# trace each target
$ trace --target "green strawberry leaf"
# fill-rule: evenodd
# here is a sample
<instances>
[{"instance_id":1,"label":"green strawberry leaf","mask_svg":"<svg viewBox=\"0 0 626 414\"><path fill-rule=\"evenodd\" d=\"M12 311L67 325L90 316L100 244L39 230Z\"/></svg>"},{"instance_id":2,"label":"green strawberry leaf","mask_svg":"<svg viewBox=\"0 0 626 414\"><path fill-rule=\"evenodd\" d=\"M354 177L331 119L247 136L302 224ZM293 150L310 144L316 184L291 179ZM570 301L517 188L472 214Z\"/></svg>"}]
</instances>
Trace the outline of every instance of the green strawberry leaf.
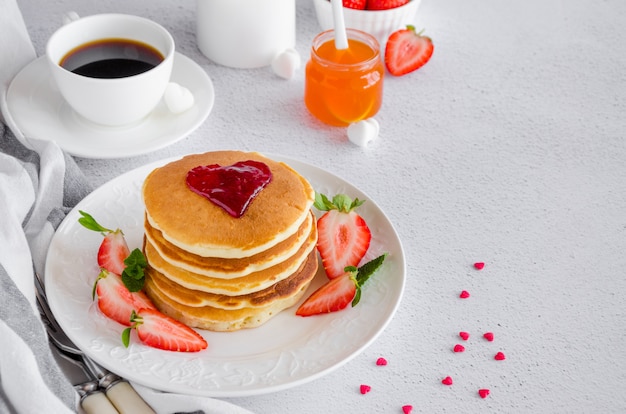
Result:
<instances>
[{"instance_id":1,"label":"green strawberry leaf","mask_svg":"<svg viewBox=\"0 0 626 414\"><path fill-rule=\"evenodd\" d=\"M130 341L131 327L127 327L129 328L124 329L121 336L124 347L128 348Z\"/></svg>"},{"instance_id":2,"label":"green strawberry leaf","mask_svg":"<svg viewBox=\"0 0 626 414\"><path fill-rule=\"evenodd\" d=\"M314 204L315 208L316 208L321 211L328 211L333 209L334 207L333 203L328 199L326 195L316 192L315 193L315 200Z\"/></svg>"},{"instance_id":3,"label":"green strawberry leaf","mask_svg":"<svg viewBox=\"0 0 626 414\"><path fill-rule=\"evenodd\" d=\"M96 294L97 284L99 280L106 277L107 276L107 272L105 269L101 269L101 270L98 276L93 285L92 290L92 300L95 300Z\"/></svg>"},{"instance_id":4,"label":"green strawberry leaf","mask_svg":"<svg viewBox=\"0 0 626 414\"><path fill-rule=\"evenodd\" d=\"M342 194L338 194L333 197L332 201L328 199L326 195L316 192L314 205L318 210L323 211L329 211L335 209L341 212L347 213L363 204L366 200L360 200L356 197L353 201L348 195Z\"/></svg>"},{"instance_id":5,"label":"green strawberry leaf","mask_svg":"<svg viewBox=\"0 0 626 414\"><path fill-rule=\"evenodd\" d=\"M361 295L361 289L358 285L356 290L355 295L351 304L352 307L356 306L360 301Z\"/></svg>"},{"instance_id":6,"label":"green strawberry leaf","mask_svg":"<svg viewBox=\"0 0 626 414\"><path fill-rule=\"evenodd\" d=\"M348 212L352 203L352 199L348 196L344 194L338 194L333 197L333 203L337 209L338 210L344 212Z\"/></svg>"},{"instance_id":7,"label":"green strawberry leaf","mask_svg":"<svg viewBox=\"0 0 626 414\"><path fill-rule=\"evenodd\" d=\"M112 230L104 227L99 224L91 215L83 211L78 210L82 217L78 219L78 222L84 227L90 230L95 231L102 233L108 233L112 232Z\"/></svg>"}]
</instances>

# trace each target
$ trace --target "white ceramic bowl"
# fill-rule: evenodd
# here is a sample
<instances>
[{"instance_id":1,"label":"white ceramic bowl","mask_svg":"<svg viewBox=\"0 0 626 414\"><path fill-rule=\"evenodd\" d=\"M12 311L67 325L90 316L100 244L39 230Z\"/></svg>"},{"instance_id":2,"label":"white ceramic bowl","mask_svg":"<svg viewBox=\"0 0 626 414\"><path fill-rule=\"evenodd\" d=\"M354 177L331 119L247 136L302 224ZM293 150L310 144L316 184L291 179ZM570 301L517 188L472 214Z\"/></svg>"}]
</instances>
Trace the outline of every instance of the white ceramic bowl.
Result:
<instances>
[{"instance_id":1,"label":"white ceramic bowl","mask_svg":"<svg viewBox=\"0 0 626 414\"><path fill-rule=\"evenodd\" d=\"M343 9L346 27L353 28L367 32L375 36L383 48L390 34L396 30L403 28L408 24L414 24L415 15L420 4L421 0L410 0L408 3L400 7L386 10L359 10L348 8ZM330 1L326 0L313 0L315 7L318 22L322 30L333 29L333 22L332 11Z\"/></svg>"}]
</instances>

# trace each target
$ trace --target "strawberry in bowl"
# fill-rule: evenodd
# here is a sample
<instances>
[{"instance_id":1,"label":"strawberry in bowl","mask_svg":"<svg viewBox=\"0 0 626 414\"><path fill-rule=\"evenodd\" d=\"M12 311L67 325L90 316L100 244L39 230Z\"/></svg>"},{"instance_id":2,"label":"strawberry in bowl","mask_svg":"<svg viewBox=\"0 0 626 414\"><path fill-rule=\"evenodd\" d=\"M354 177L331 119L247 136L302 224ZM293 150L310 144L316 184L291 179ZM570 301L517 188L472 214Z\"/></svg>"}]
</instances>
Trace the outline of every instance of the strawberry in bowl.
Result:
<instances>
[{"instance_id":1,"label":"strawberry in bowl","mask_svg":"<svg viewBox=\"0 0 626 414\"><path fill-rule=\"evenodd\" d=\"M381 54L388 36L394 31L414 22L415 16L422 0L343 0L344 9L343 13L346 27L361 30L375 36L381 47ZM329 0L313 0L319 25L322 30L328 30L333 28L333 22L331 5Z\"/></svg>"}]
</instances>

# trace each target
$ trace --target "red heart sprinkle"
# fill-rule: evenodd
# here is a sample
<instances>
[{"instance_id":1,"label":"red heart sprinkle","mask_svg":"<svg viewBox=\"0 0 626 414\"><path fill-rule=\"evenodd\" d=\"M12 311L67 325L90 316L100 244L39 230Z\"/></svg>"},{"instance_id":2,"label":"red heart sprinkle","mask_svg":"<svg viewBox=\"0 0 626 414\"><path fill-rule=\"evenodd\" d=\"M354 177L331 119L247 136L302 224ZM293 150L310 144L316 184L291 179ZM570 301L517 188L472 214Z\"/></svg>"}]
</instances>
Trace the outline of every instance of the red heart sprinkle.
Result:
<instances>
[{"instance_id":1,"label":"red heart sprinkle","mask_svg":"<svg viewBox=\"0 0 626 414\"><path fill-rule=\"evenodd\" d=\"M501 352L497 352L494 357L495 360L504 360L506 359L505 354Z\"/></svg>"},{"instance_id":2,"label":"red heart sprinkle","mask_svg":"<svg viewBox=\"0 0 626 414\"><path fill-rule=\"evenodd\" d=\"M447 385L449 386L453 384L453 381L451 377L449 375L442 380L442 384Z\"/></svg>"},{"instance_id":3,"label":"red heart sprinkle","mask_svg":"<svg viewBox=\"0 0 626 414\"><path fill-rule=\"evenodd\" d=\"M372 388L368 385L364 385L364 384L360 386L360 390L361 394L365 394L369 392L371 389Z\"/></svg>"},{"instance_id":4,"label":"red heart sprinkle","mask_svg":"<svg viewBox=\"0 0 626 414\"><path fill-rule=\"evenodd\" d=\"M470 296L470 295L468 291L464 290L460 293L459 297L463 299L471 297Z\"/></svg>"},{"instance_id":5,"label":"red heart sprinkle","mask_svg":"<svg viewBox=\"0 0 626 414\"><path fill-rule=\"evenodd\" d=\"M381 366L386 366L387 364L387 360L385 358L381 357L377 359L376 364L376 365Z\"/></svg>"},{"instance_id":6,"label":"red heart sprinkle","mask_svg":"<svg viewBox=\"0 0 626 414\"><path fill-rule=\"evenodd\" d=\"M411 405L404 405L402 408L404 414L411 414L412 410L413 410L413 406Z\"/></svg>"},{"instance_id":7,"label":"red heart sprinkle","mask_svg":"<svg viewBox=\"0 0 626 414\"><path fill-rule=\"evenodd\" d=\"M494 334L491 332L485 332L483 336L486 340L491 342L492 341L494 340Z\"/></svg>"},{"instance_id":8,"label":"red heart sprinkle","mask_svg":"<svg viewBox=\"0 0 626 414\"><path fill-rule=\"evenodd\" d=\"M484 262L478 262L474 263L474 265L475 269L480 270L482 270L484 268L485 264Z\"/></svg>"},{"instance_id":9,"label":"red heart sprinkle","mask_svg":"<svg viewBox=\"0 0 626 414\"><path fill-rule=\"evenodd\" d=\"M478 392L481 398L485 398L490 394L490 390L488 389L479 389Z\"/></svg>"},{"instance_id":10,"label":"red heart sprinkle","mask_svg":"<svg viewBox=\"0 0 626 414\"><path fill-rule=\"evenodd\" d=\"M460 333L459 331L459 335L464 341L465 339L465 341L469 339L469 335L470 336L468 332L461 331Z\"/></svg>"},{"instance_id":11,"label":"red heart sprinkle","mask_svg":"<svg viewBox=\"0 0 626 414\"><path fill-rule=\"evenodd\" d=\"M463 345L457 344L456 344L453 349L453 351L457 353L466 351L465 350L465 347Z\"/></svg>"},{"instance_id":12,"label":"red heart sprinkle","mask_svg":"<svg viewBox=\"0 0 626 414\"><path fill-rule=\"evenodd\" d=\"M252 201L259 193L272 179L272 173L267 165L258 161L249 160L240 162L227 166L221 166L217 164L196 167L187 172L186 183L190 190L206 198L216 205L220 207L233 217L238 218L242 216Z\"/></svg>"}]
</instances>

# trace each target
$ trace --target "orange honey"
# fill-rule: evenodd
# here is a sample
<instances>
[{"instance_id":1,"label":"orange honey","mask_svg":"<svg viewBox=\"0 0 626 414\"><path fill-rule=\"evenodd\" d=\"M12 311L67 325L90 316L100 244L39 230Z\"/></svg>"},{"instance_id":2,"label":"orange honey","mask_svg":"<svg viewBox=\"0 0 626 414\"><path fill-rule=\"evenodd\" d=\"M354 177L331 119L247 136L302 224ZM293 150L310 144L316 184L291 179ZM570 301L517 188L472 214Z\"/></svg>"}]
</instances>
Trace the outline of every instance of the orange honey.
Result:
<instances>
[{"instance_id":1,"label":"orange honey","mask_svg":"<svg viewBox=\"0 0 626 414\"><path fill-rule=\"evenodd\" d=\"M328 125L343 126L374 116L382 105L384 66L380 54L379 45L376 39L367 33L352 29L347 29L349 47L345 50L336 50L334 43L334 32L331 30L320 33L313 41L310 59L306 66L304 100L307 108L315 117Z\"/></svg>"}]
</instances>

